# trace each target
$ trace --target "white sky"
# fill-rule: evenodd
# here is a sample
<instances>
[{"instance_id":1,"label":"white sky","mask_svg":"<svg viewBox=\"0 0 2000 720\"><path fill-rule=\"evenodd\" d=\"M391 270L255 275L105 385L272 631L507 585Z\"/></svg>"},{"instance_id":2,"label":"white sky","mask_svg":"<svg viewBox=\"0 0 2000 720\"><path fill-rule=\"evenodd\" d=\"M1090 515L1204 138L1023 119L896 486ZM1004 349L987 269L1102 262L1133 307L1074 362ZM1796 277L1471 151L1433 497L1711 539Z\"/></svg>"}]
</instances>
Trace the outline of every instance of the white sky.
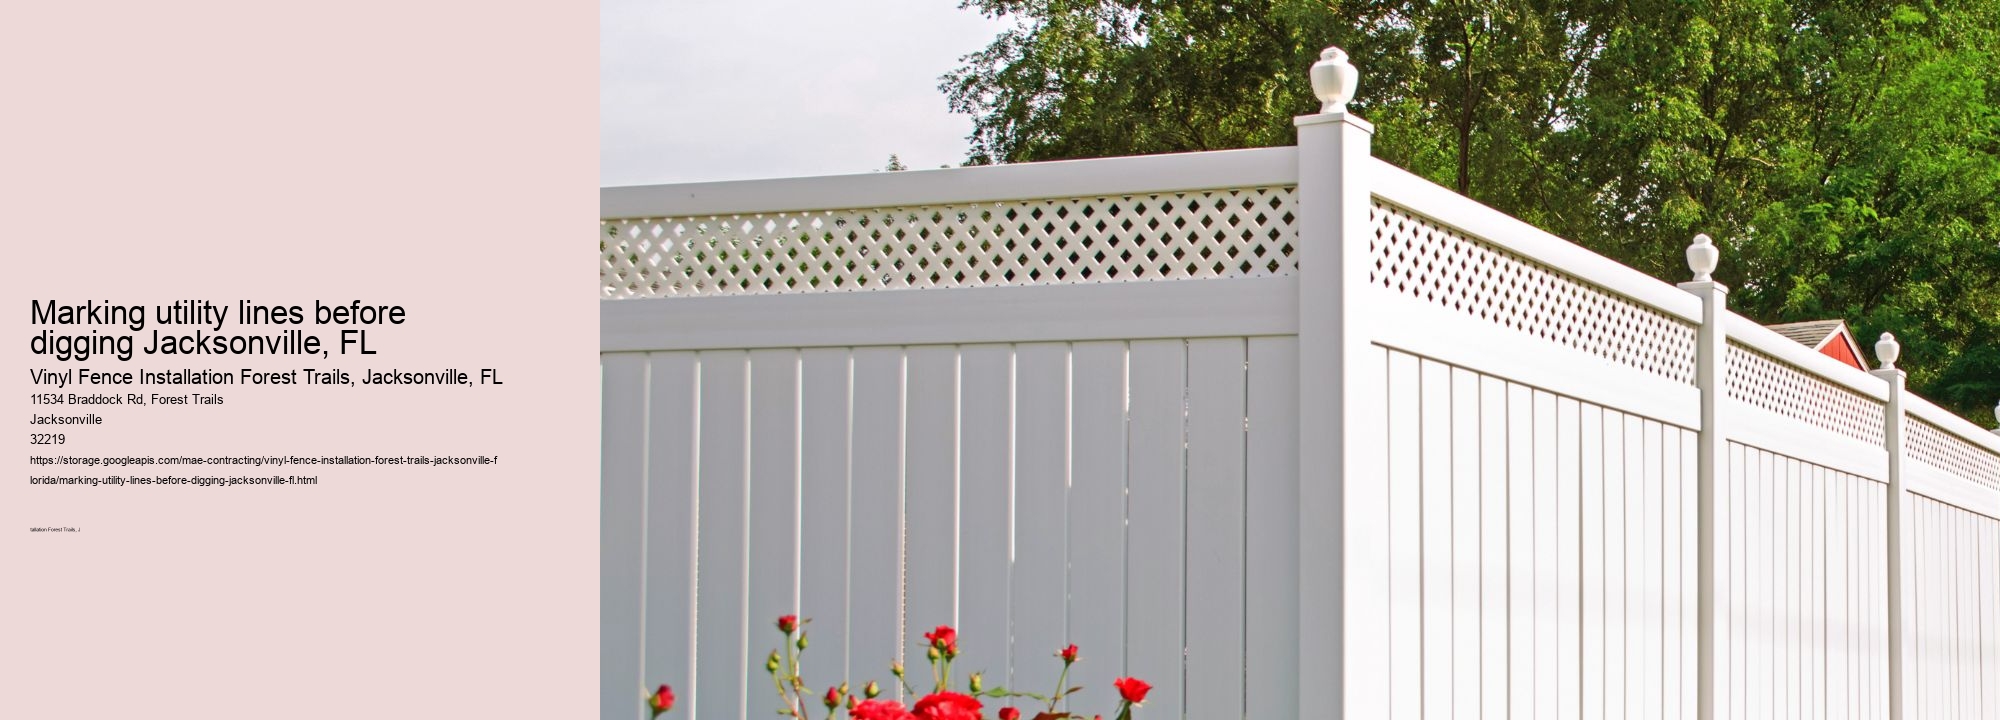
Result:
<instances>
[{"instance_id":1,"label":"white sky","mask_svg":"<svg viewBox=\"0 0 2000 720\"><path fill-rule=\"evenodd\" d=\"M981 49L1011 21L988 19L949 0L603 0L600 6L600 184L607 186L869 172L883 167L892 152L913 169L958 164L964 159L971 118L950 113L937 87L939 76L959 66L958 57Z\"/></svg>"}]
</instances>

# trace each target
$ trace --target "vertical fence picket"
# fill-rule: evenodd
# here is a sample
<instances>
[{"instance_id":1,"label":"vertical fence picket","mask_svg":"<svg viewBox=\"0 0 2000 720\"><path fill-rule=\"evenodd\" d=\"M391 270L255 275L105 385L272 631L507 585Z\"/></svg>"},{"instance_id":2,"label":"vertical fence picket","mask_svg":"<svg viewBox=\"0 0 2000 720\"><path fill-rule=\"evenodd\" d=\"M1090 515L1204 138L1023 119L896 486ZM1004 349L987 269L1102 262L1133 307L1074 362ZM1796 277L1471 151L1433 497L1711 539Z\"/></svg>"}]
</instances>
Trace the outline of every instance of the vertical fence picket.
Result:
<instances>
[{"instance_id":1,"label":"vertical fence picket","mask_svg":"<svg viewBox=\"0 0 2000 720\"><path fill-rule=\"evenodd\" d=\"M698 453L699 518L697 608L707 608L697 620L696 649L698 666L693 711L700 720L742 720L745 716L746 681L749 662L746 654L747 518L749 494L748 439L748 356L742 350L701 353L700 395L702 412Z\"/></svg>"},{"instance_id":2,"label":"vertical fence picket","mask_svg":"<svg viewBox=\"0 0 2000 720\"><path fill-rule=\"evenodd\" d=\"M1693 594L1684 592L1682 572L1682 473L1682 429L1666 425L1662 428L1660 510L1661 545L1662 669L1662 691L1661 718L1677 719L1684 716L1683 675L1684 636L1682 622L1683 598Z\"/></svg>"},{"instance_id":3,"label":"vertical fence picket","mask_svg":"<svg viewBox=\"0 0 2000 720\"><path fill-rule=\"evenodd\" d=\"M904 620L903 657L911 659L925 657L923 633L941 624L958 625L957 612L959 522L958 433L959 412L958 351L954 346L912 347L907 354L905 473L906 580L907 604Z\"/></svg>"},{"instance_id":4,"label":"vertical fence picket","mask_svg":"<svg viewBox=\"0 0 2000 720\"><path fill-rule=\"evenodd\" d=\"M1509 531L1507 457L1508 446L1507 383L1497 378L1480 377L1478 398L1479 434L1481 593L1481 693L1480 718L1506 718L1508 710L1509 614L1508 536Z\"/></svg>"},{"instance_id":5,"label":"vertical fence picket","mask_svg":"<svg viewBox=\"0 0 2000 720\"><path fill-rule=\"evenodd\" d=\"M1015 557L1010 600L1012 632L1011 687L1038 687L1055 679L1061 668L1055 652L1067 644L1066 612L1067 498L1069 479L1069 417L1070 361L1069 346L1060 342L1017 345L1016 429L1016 467Z\"/></svg>"},{"instance_id":6,"label":"vertical fence picket","mask_svg":"<svg viewBox=\"0 0 2000 720\"><path fill-rule=\"evenodd\" d=\"M1626 415L1608 410L1604 412L1604 480L1603 511L1605 527L1603 555L1605 567L1605 657L1619 659L1605 667L1605 717L1625 717L1628 705L1630 659L1633 655L1630 639L1629 600L1633 569L1626 552L1628 532L1631 525L1626 519L1626 497L1630 484L1627 474Z\"/></svg>"},{"instance_id":7,"label":"vertical fence picket","mask_svg":"<svg viewBox=\"0 0 2000 720\"><path fill-rule=\"evenodd\" d=\"M778 616L798 613L799 493L801 462L799 454L799 353L793 349L754 350L750 357L750 424L748 450L751 456L748 537L749 543L746 662L755 662L782 640L773 624ZM746 688L747 718L772 718L784 706L775 692L753 674Z\"/></svg>"},{"instance_id":8,"label":"vertical fence picket","mask_svg":"<svg viewBox=\"0 0 2000 720\"><path fill-rule=\"evenodd\" d=\"M1679 431L1681 440L1681 456L1678 494L1680 509L1678 521L1681 581L1676 596L1680 604L1680 639L1681 717L1698 716L1703 712L1702 691L1704 641L1720 644L1721 632L1703 633L1705 624L1713 624L1720 615L1716 610L1721 601L1723 565L1711 556L1712 569L1706 572L1710 579L1704 590L1701 554L1701 535L1709 533L1711 541L1720 541L1713 535L1721 532L1719 507L1703 510L1698 433L1684 429ZM1710 619L1704 624L1701 610L1704 592L1709 594ZM1710 666L1722 648L1708 649ZM1716 703L1710 702L1707 711L1717 716L1721 714ZM1712 518L1705 524L1700 517L1705 511ZM1719 478L1709 491L1719 493Z\"/></svg>"},{"instance_id":9,"label":"vertical fence picket","mask_svg":"<svg viewBox=\"0 0 2000 720\"><path fill-rule=\"evenodd\" d=\"M1605 475L1604 410L1599 407L1586 405L1582 409L1579 423L1580 471L1582 603L1581 607L1582 639L1581 716L1588 718L1606 718L1605 674L1612 658L1606 654L1606 573L1605 536L1608 530L1604 512Z\"/></svg>"},{"instance_id":10,"label":"vertical fence picket","mask_svg":"<svg viewBox=\"0 0 2000 720\"><path fill-rule=\"evenodd\" d=\"M1069 706L1076 711L1110 706L1116 694L1111 681L1123 675L1125 584L1126 425L1125 420L1127 391L1126 346L1123 342L1077 343L1072 352L1073 393L1071 439L1072 464L1068 516L1068 642L1080 646L1081 658L1071 671L1069 685L1085 687L1084 694Z\"/></svg>"},{"instance_id":11,"label":"vertical fence picket","mask_svg":"<svg viewBox=\"0 0 2000 720\"><path fill-rule=\"evenodd\" d=\"M1507 486L1508 490L1509 684L1510 717L1536 717L1535 653L1536 611L1535 582L1535 479L1533 469L1533 391L1522 385L1509 383L1507 389Z\"/></svg>"},{"instance_id":12,"label":"vertical fence picket","mask_svg":"<svg viewBox=\"0 0 2000 720\"><path fill-rule=\"evenodd\" d=\"M1449 443L1451 563L1451 628L1452 698L1453 717L1476 717L1481 709L1481 599L1480 546L1479 377L1464 368L1451 368L1449 388Z\"/></svg>"},{"instance_id":13,"label":"vertical fence picket","mask_svg":"<svg viewBox=\"0 0 2000 720\"><path fill-rule=\"evenodd\" d=\"M1390 717L1400 720L1423 719L1424 645L1424 607L1422 592L1423 568L1421 512L1422 463L1420 395L1421 391L1420 361L1414 356L1393 352L1388 362L1389 432L1390 539L1389 674L1390 685L1389 704Z\"/></svg>"},{"instance_id":14,"label":"vertical fence picket","mask_svg":"<svg viewBox=\"0 0 2000 720\"><path fill-rule=\"evenodd\" d=\"M1149 712L1168 719L1183 716L1185 532L1184 478L1185 474L1184 396L1187 373L1186 345L1180 340L1132 341L1130 352L1131 403L1128 430L1128 485L1126 647L1126 667L1131 676L1148 680L1155 688L1147 702Z\"/></svg>"},{"instance_id":15,"label":"vertical fence picket","mask_svg":"<svg viewBox=\"0 0 2000 720\"><path fill-rule=\"evenodd\" d=\"M699 414L698 401L698 362L694 352L649 353L645 392L631 395L645 397L646 488L643 509L647 531L644 542L645 591L644 596L644 683L653 687L664 683L685 688L695 677L695 618L697 497L696 467Z\"/></svg>"},{"instance_id":16,"label":"vertical fence picket","mask_svg":"<svg viewBox=\"0 0 2000 720\"><path fill-rule=\"evenodd\" d=\"M1825 676L1827 719L1832 720L1847 720L1853 712L1853 702L1847 695L1852 686L1848 673L1850 631L1849 596L1855 581L1849 570L1848 538L1850 534L1847 498L1853 479L1843 473L1829 472L1827 476L1825 527L1826 610L1827 656Z\"/></svg>"},{"instance_id":17,"label":"vertical fence picket","mask_svg":"<svg viewBox=\"0 0 2000 720\"><path fill-rule=\"evenodd\" d=\"M1427 719L1453 717L1453 668L1453 595L1451 394L1450 367L1430 360L1420 363L1418 397L1409 401L1417 404L1419 419L1419 502L1418 519L1420 544L1422 629L1421 634L1423 716Z\"/></svg>"},{"instance_id":18,"label":"vertical fence picket","mask_svg":"<svg viewBox=\"0 0 2000 720\"><path fill-rule=\"evenodd\" d=\"M1718 704L1725 710L1717 715L1732 719L1745 718L1746 690L1741 675L1746 667L1745 607L1746 593L1746 525L1749 513L1746 503L1742 445L1728 442L1724 447L1726 464L1715 480L1718 491L1726 489L1721 506L1725 512L1716 519L1724 535L1718 539L1716 551L1726 593L1727 607L1718 610L1717 617L1726 624L1720 636L1724 639L1718 655Z\"/></svg>"},{"instance_id":19,"label":"vertical fence picket","mask_svg":"<svg viewBox=\"0 0 2000 720\"><path fill-rule=\"evenodd\" d=\"M1560 718L1580 718L1582 706L1582 607L1581 490L1580 407L1574 399L1558 398L1556 403L1554 464L1556 507L1553 519L1556 525L1555 561L1556 565L1556 716Z\"/></svg>"},{"instance_id":20,"label":"vertical fence picket","mask_svg":"<svg viewBox=\"0 0 2000 720\"><path fill-rule=\"evenodd\" d=\"M857 348L853 353L849 581L849 682L885 676L890 663L899 659L903 624L904 539L902 529L904 498L903 460L905 384L905 355L898 347ZM915 663L912 673L921 676L925 668L920 658L911 658Z\"/></svg>"},{"instance_id":21,"label":"vertical fence picket","mask_svg":"<svg viewBox=\"0 0 2000 720\"><path fill-rule=\"evenodd\" d=\"M602 425L604 432L601 444L600 579L600 615L601 715L606 718L638 719L647 678L642 677L642 617L644 597L645 498L645 356L637 354L613 354L602 357Z\"/></svg>"},{"instance_id":22,"label":"vertical fence picket","mask_svg":"<svg viewBox=\"0 0 2000 720\"><path fill-rule=\"evenodd\" d=\"M1246 492L1247 533L1245 567L1246 598L1245 718L1288 718L1300 716L1301 679L1296 672L1301 652L1326 653L1333 648L1301 648L1296 630L1302 610L1298 574L1300 532L1299 493L1299 398L1295 390L1299 378L1298 351L1296 338L1252 338L1248 341L1249 365L1247 401ZM1303 611L1326 612L1326 606L1319 605Z\"/></svg>"},{"instance_id":23,"label":"vertical fence picket","mask_svg":"<svg viewBox=\"0 0 2000 720\"><path fill-rule=\"evenodd\" d=\"M801 351L800 437L800 615L809 619L811 668L832 680L851 677L848 654L848 613L851 390L851 357L847 348L817 348Z\"/></svg>"},{"instance_id":24,"label":"vertical fence picket","mask_svg":"<svg viewBox=\"0 0 2000 720\"><path fill-rule=\"evenodd\" d=\"M1243 715L1245 498L1244 493L1245 345L1243 339L1195 339L1188 343L1187 478L1187 713L1189 717L1239 717Z\"/></svg>"},{"instance_id":25,"label":"vertical fence picket","mask_svg":"<svg viewBox=\"0 0 2000 720\"><path fill-rule=\"evenodd\" d=\"M1536 717L1558 717L1560 608L1559 591L1559 537L1561 522L1558 514L1556 450L1558 430L1555 395L1537 389L1533 397L1533 437L1531 443L1533 478L1533 530L1534 666L1534 685Z\"/></svg>"},{"instance_id":26,"label":"vertical fence picket","mask_svg":"<svg viewBox=\"0 0 2000 720\"><path fill-rule=\"evenodd\" d=\"M966 672L981 672L996 685L1008 683L1008 624L1012 551L1013 475L1013 350L1008 345L974 345L961 348L961 447L958 471L961 485L961 542L959 550L959 613L962 654L957 664Z\"/></svg>"}]
</instances>

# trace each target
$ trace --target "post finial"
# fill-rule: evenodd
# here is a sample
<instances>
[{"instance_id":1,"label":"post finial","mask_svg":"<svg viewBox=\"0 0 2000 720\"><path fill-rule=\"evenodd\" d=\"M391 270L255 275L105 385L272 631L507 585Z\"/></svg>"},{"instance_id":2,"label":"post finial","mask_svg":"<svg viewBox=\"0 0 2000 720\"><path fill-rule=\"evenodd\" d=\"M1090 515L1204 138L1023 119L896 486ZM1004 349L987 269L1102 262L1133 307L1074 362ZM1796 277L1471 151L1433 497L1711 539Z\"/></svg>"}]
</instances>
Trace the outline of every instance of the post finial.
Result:
<instances>
[{"instance_id":1,"label":"post finial","mask_svg":"<svg viewBox=\"0 0 2000 720\"><path fill-rule=\"evenodd\" d=\"M1318 61L1310 68L1309 77L1316 97L1322 102L1320 113L1345 113L1347 103L1351 100L1358 82L1358 71L1348 60L1347 54L1340 48L1330 46L1323 50Z\"/></svg>"},{"instance_id":2,"label":"post finial","mask_svg":"<svg viewBox=\"0 0 2000 720\"><path fill-rule=\"evenodd\" d=\"M1714 245L1709 235L1697 234L1686 251L1686 260L1689 268L1694 274L1693 282L1708 282L1712 280L1711 273L1716 269L1719 259L1719 249Z\"/></svg>"},{"instance_id":3,"label":"post finial","mask_svg":"<svg viewBox=\"0 0 2000 720\"><path fill-rule=\"evenodd\" d=\"M1894 370L1896 362L1900 355L1900 345L1892 334L1885 331L1875 345L1875 352L1883 370Z\"/></svg>"}]
</instances>

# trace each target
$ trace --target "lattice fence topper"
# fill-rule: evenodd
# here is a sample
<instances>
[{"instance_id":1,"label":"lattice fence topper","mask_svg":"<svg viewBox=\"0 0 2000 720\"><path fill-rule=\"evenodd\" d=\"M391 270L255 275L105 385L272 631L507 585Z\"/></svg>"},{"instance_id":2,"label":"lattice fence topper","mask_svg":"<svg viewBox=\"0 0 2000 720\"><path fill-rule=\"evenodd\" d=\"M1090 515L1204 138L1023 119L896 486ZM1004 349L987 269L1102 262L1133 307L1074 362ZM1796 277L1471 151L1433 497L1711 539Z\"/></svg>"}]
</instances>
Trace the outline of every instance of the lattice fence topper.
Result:
<instances>
[{"instance_id":1,"label":"lattice fence topper","mask_svg":"<svg viewBox=\"0 0 2000 720\"><path fill-rule=\"evenodd\" d=\"M601 221L601 279L604 298L632 298L1112 282L1292 274L1295 269L1295 187L1259 187L1131 196L983 202L950 205L609 220Z\"/></svg>"},{"instance_id":2,"label":"lattice fence topper","mask_svg":"<svg viewBox=\"0 0 2000 720\"><path fill-rule=\"evenodd\" d=\"M1727 382L1730 396L1736 400L1880 447L1884 445L1884 406L1878 401L1858 394L1757 351L1731 342L1726 353Z\"/></svg>"},{"instance_id":3,"label":"lattice fence topper","mask_svg":"<svg viewBox=\"0 0 2000 720\"><path fill-rule=\"evenodd\" d=\"M2000 490L2000 459L1927 421L1912 417L1905 426L1908 430L1908 450L1911 457L1958 476L1968 479L1995 490Z\"/></svg>"},{"instance_id":4,"label":"lattice fence topper","mask_svg":"<svg viewBox=\"0 0 2000 720\"><path fill-rule=\"evenodd\" d=\"M1695 367L1695 328L1688 323L1449 228L1400 207L1377 201L1371 207L1370 282L1386 289L1456 310L1492 323L1603 357L1677 382L1693 384Z\"/></svg>"}]
</instances>

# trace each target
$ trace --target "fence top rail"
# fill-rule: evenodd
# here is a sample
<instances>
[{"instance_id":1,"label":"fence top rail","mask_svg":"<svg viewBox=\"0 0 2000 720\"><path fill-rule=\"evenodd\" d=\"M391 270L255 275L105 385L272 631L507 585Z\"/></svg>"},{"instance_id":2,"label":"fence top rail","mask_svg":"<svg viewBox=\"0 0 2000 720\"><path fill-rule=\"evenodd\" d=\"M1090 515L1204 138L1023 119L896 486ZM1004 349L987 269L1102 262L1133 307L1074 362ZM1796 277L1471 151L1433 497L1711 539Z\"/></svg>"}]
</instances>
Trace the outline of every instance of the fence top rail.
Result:
<instances>
[{"instance_id":1,"label":"fence top rail","mask_svg":"<svg viewBox=\"0 0 2000 720\"><path fill-rule=\"evenodd\" d=\"M601 188L600 219L725 215L764 212L899 207L1055 198L1121 196L1228 188L1297 184L1297 151L1292 146L989 166L812 177Z\"/></svg>"},{"instance_id":2,"label":"fence top rail","mask_svg":"<svg viewBox=\"0 0 2000 720\"><path fill-rule=\"evenodd\" d=\"M1379 159L1372 159L1372 193L1383 200L1452 227L1488 243L1692 324L1700 323L1701 301L1691 294L1434 183Z\"/></svg>"}]
</instances>

